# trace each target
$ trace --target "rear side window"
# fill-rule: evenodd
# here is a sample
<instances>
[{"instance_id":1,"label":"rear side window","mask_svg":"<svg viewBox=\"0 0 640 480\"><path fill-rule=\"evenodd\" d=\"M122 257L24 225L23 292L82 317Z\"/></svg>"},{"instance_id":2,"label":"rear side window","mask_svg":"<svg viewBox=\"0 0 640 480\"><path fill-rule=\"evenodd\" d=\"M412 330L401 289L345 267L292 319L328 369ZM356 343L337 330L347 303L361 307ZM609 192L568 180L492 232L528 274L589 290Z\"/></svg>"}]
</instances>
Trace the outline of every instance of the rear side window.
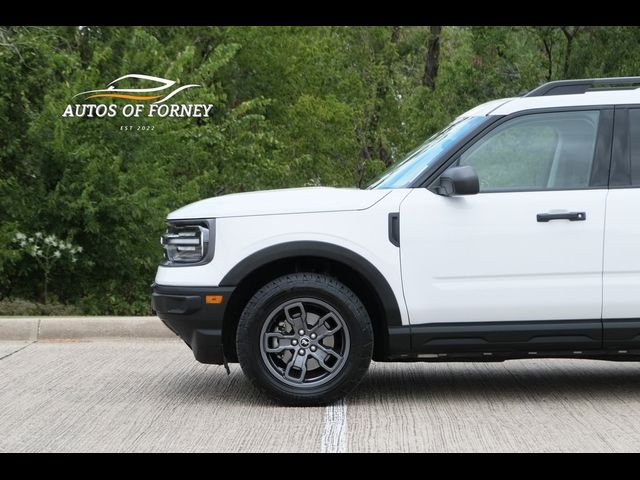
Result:
<instances>
[{"instance_id":1,"label":"rear side window","mask_svg":"<svg viewBox=\"0 0 640 480\"><path fill-rule=\"evenodd\" d=\"M613 156L610 185L613 187L628 187L632 186L636 187L640 186L640 109L636 108L616 108L615 117L615 127L613 147Z\"/></svg>"},{"instance_id":2,"label":"rear side window","mask_svg":"<svg viewBox=\"0 0 640 480\"><path fill-rule=\"evenodd\" d=\"M629 136L628 140L629 144L629 155L631 184L634 186L640 186L640 109L629 109Z\"/></svg>"},{"instance_id":3,"label":"rear side window","mask_svg":"<svg viewBox=\"0 0 640 480\"><path fill-rule=\"evenodd\" d=\"M543 190L589 188L595 153L599 119L599 111L575 111L529 114L507 121L493 130L462 154L457 164L473 166L479 176L481 192Z\"/></svg>"},{"instance_id":4,"label":"rear side window","mask_svg":"<svg viewBox=\"0 0 640 480\"><path fill-rule=\"evenodd\" d=\"M634 108L633 110L629 110L629 148L631 168L631 185L640 186L640 109Z\"/></svg>"}]
</instances>

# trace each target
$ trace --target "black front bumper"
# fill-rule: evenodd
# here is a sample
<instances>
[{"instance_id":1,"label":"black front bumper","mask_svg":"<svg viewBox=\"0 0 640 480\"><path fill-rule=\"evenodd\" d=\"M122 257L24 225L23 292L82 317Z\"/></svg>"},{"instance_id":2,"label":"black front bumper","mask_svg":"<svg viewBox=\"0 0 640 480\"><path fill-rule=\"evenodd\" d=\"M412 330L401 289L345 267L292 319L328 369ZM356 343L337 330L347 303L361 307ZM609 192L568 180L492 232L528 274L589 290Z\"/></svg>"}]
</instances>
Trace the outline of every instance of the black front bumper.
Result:
<instances>
[{"instance_id":1,"label":"black front bumper","mask_svg":"<svg viewBox=\"0 0 640 480\"><path fill-rule=\"evenodd\" d=\"M224 364L222 337L222 329L225 311L234 287L182 287L164 286L153 284L151 299L152 308L167 327L179 336L192 350L196 359L201 363L212 364ZM222 295L224 299L221 304L206 304L206 295Z\"/></svg>"}]
</instances>

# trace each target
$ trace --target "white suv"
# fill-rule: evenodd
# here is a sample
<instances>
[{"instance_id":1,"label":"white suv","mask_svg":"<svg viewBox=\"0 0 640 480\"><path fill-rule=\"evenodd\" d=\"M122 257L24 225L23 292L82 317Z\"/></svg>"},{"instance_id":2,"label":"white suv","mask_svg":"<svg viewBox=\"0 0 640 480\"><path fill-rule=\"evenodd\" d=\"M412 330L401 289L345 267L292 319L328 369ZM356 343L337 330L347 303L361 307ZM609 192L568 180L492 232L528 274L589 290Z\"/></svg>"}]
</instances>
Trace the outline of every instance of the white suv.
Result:
<instances>
[{"instance_id":1,"label":"white suv","mask_svg":"<svg viewBox=\"0 0 640 480\"><path fill-rule=\"evenodd\" d=\"M360 381L372 359L378 361L502 361L507 359L557 357L640 360L640 88L640 77L548 82L523 97L494 100L468 111L408 155L365 190L315 187L235 194L199 201L169 214L162 242L166 255L153 284L152 305L162 320L189 345L198 361L217 365L238 361L246 374L259 389L282 403L304 405L329 403L345 395Z\"/></svg>"}]
</instances>

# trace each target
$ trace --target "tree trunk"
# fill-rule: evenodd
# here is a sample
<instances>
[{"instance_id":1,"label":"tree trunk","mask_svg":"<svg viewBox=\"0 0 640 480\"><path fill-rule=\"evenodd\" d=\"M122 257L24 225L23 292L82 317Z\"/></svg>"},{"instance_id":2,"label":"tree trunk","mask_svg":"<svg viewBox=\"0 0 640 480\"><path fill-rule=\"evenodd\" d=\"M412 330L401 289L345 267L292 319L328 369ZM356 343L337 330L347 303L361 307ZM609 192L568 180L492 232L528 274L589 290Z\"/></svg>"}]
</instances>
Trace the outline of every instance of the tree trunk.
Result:
<instances>
[{"instance_id":1,"label":"tree trunk","mask_svg":"<svg viewBox=\"0 0 640 480\"><path fill-rule=\"evenodd\" d=\"M547 55L547 64L548 68L547 77L547 82L551 81L552 77L552 69L553 65L552 56L552 47L551 43L546 40L548 39L543 39L544 48Z\"/></svg>"},{"instance_id":2,"label":"tree trunk","mask_svg":"<svg viewBox=\"0 0 640 480\"><path fill-rule=\"evenodd\" d=\"M564 26L560 28L566 39L566 45L564 62L563 73L563 78L567 78L569 74L571 54L572 54L572 48L573 42L581 27L576 25L571 31L569 27Z\"/></svg>"},{"instance_id":3,"label":"tree trunk","mask_svg":"<svg viewBox=\"0 0 640 480\"><path fill-rule=\"evenodd\" d=\"M48 273L49 272L45 271L44 276L44 291L43 304L47 304L48 302Z\"/></svg>"},{"instance_id":4,"label":"tree trunk","mask_svg":"<svg viewBox=\"0 0 640 480\"><path fill-rule=\"evenodd\" d=\"M422 81L423 85L433 89L435 88L437 75L438 75L440 51L440 35L442 30L442 26L429 26L431 34L427 43L427 50L425 58L425 64L424 73Z\"/></svg>"},{"instance_id":5,"label":"tree trunk","mask_svg":"<svg viewBox=\"0 0 640 480\"><path fill-rule=\"evenodd\" d=\"M396 43L398 43L400 35L400 31L401 27L399 26L394 26L393 28L392 26L391 38L391 42L395 44Z\"/></svg>"},{"instance_id":6,"label":"tree trunk","mask_svg":"<svg viewBox=\"0 0 640 480\"><path fill-rule=\"evenodd\" d=\"M359 156L360 162L358 163L357 174L358 179L357 184L358 188L363 188L364 186L365 163L371 160L371 155L369 151L368 144L367 136L361 128L356 128L356 137L358 141L361 145ZM365 128L366 131L366 125Z\"/></svg>"}]
</instances>

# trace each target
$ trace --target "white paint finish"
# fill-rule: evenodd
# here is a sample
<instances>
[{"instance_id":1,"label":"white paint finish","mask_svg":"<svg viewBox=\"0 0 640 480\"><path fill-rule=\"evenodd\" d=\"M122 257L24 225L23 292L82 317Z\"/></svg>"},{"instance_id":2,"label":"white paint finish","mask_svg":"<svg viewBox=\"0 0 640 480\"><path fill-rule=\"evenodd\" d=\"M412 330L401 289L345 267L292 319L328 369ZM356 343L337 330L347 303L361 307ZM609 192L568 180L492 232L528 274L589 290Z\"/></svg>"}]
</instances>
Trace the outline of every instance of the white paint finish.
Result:
<instances>
[{"instance_id":1,"label":"white paint finish","mask_svg":"<svg viewBox=\"0 0 640 480\"><path fill-rule=\"evenodd\" d=\"M640 188L610 189L607 201L606 228L605 235L603 288L603 318L640 318L640 216L637 212L637 207L640 203Z\"/></svg>"},{"instance_id":2,"label":"white paint finish","mask_svg":"<svg viewBox=\"0 0 640 480\"><path fill-rule=\"evenodd\" d=\"M469 110L460 116L461 117L484 116L488 115L492 112L499 107L512 100L515 98L502 98L483 103Z\"/></svg>"},{"instance_id":3,"label":"white paint finish","mask_svg":"<svg viewBox=\"0 0 640 480\"><path fill-rule=\"evenodd\" d=\"M366 210L283 215L268 215L244 217L218 218L216 222L215 252L213 260L207 265L191 267L159 267L154 281L161 285L188 286L216 286L233 267L250 255L271 246L294 241L319 241L343 247L363 257L379 270L389 284L400 307L401 317L404 324L409 323L403 300L400 266L399 249L390 243L388 236L388 213L398 211L401 200L409 193L409 189L386 190L382 199Z\"/></svg>"},{"instance_id":4,"label":"white paint finish","mask_svg":"<svg viewBox=\"0 0 640 480\"><path fill-rule=\"evenodd\" d=\"M211 218L222 218L226 217L320 212L359 210L368 208L388 194L389 190L366 190L343 188L317 187L309 187L249 192L225 195L201 200L183 207L169 214L168 219Z\"/></svg>"},{"instance_id":5,"label":"white paint finish","mask_svg":"<svg viewBox=\"0 0 640 480\"><path fill-rule=\"evenodd\" d=\"M606 192L602 190L484 194L463 198L441 198L423 189L367 190L314 187L234 194L199 201L171 213L168 218L216 218L215 256L211 264L195 267L159 268L156 277L157 284L181 286L215 286L237 264L251 254L277 244L294 241L320 241L344 247L370 261L388 281L400 306L403 324L408 324L410 310L414 323L451 321L536 320L597 318L604 312L605 318L638 316L640 310L633 299L640 286L640 260L631 257L640 227L625 217L624 201L614 196L608 235L605 281L603 286L604 213ZM509 98L492 101L466 112L463 116L504 115L524 110L553 107L626 104L640 103L640 89L542 97ZM401 200L408 195L401 217L402 267L405 278L404 293L401 277L399 251L388 242L388 212L398 211ZM535 221L535 214L554 210L587 211L587 222L556 221L541 224ZM603 305L603 289L607 302Z\"/></svg>"},{"instance_id":6,"label":"white paint finish","mask_svg":"<svg viewBox=\"0 0 640 480\"><path fill-rule=\"evenodd\" d=\"M615 105L640 104L640 89L591 91L583 94L557 95L535 97L515 97L498 99L484 103L464 113L460 117L495 115L507 115L522 111L545 108Z\"/></svg>"},{"instance_id":7,"label":"white paint finish","mask_svg":"<svg viewBox=\"0 0 640 480\"><path fill-rule=\"evenodd\" d=\"M416 189L402 202L400 223L402 244L401 261L405 297L411 324L448 322L591 319L600 317L602 304L602 261L604 218L606 190L488 193L462 197L442 197L424 189ZM536 214L554 210L586 212L587 221L573 222L562 220L543 223L536 222Z\"/></svg>"},{"instance_id":8,"label":"white paint finish","mask_svg":"<svg viewBox=\"0 0 640 480\"><path fill-rule=\"evenodd\" d=\"M490 113L493 115L507 115L513 113L532 109L562 107L576 107L585 106L608 105L640 104L640 89L625 90L593 91L582 94L562 95L556 95L537 97L522 97L506 102Z\"/></svg>"},{"instance_id":9,"label":"white paint finish","mask_svg":"<svg viewBox=\"0 0 640 480\"><path fill-rule=\"evenodd\" d=\"M321 442L321 453L347 453L348 432L346 400L342 399L331 405L328 405L325 409L324 430Z\"/></svg>"}]
</instances>

